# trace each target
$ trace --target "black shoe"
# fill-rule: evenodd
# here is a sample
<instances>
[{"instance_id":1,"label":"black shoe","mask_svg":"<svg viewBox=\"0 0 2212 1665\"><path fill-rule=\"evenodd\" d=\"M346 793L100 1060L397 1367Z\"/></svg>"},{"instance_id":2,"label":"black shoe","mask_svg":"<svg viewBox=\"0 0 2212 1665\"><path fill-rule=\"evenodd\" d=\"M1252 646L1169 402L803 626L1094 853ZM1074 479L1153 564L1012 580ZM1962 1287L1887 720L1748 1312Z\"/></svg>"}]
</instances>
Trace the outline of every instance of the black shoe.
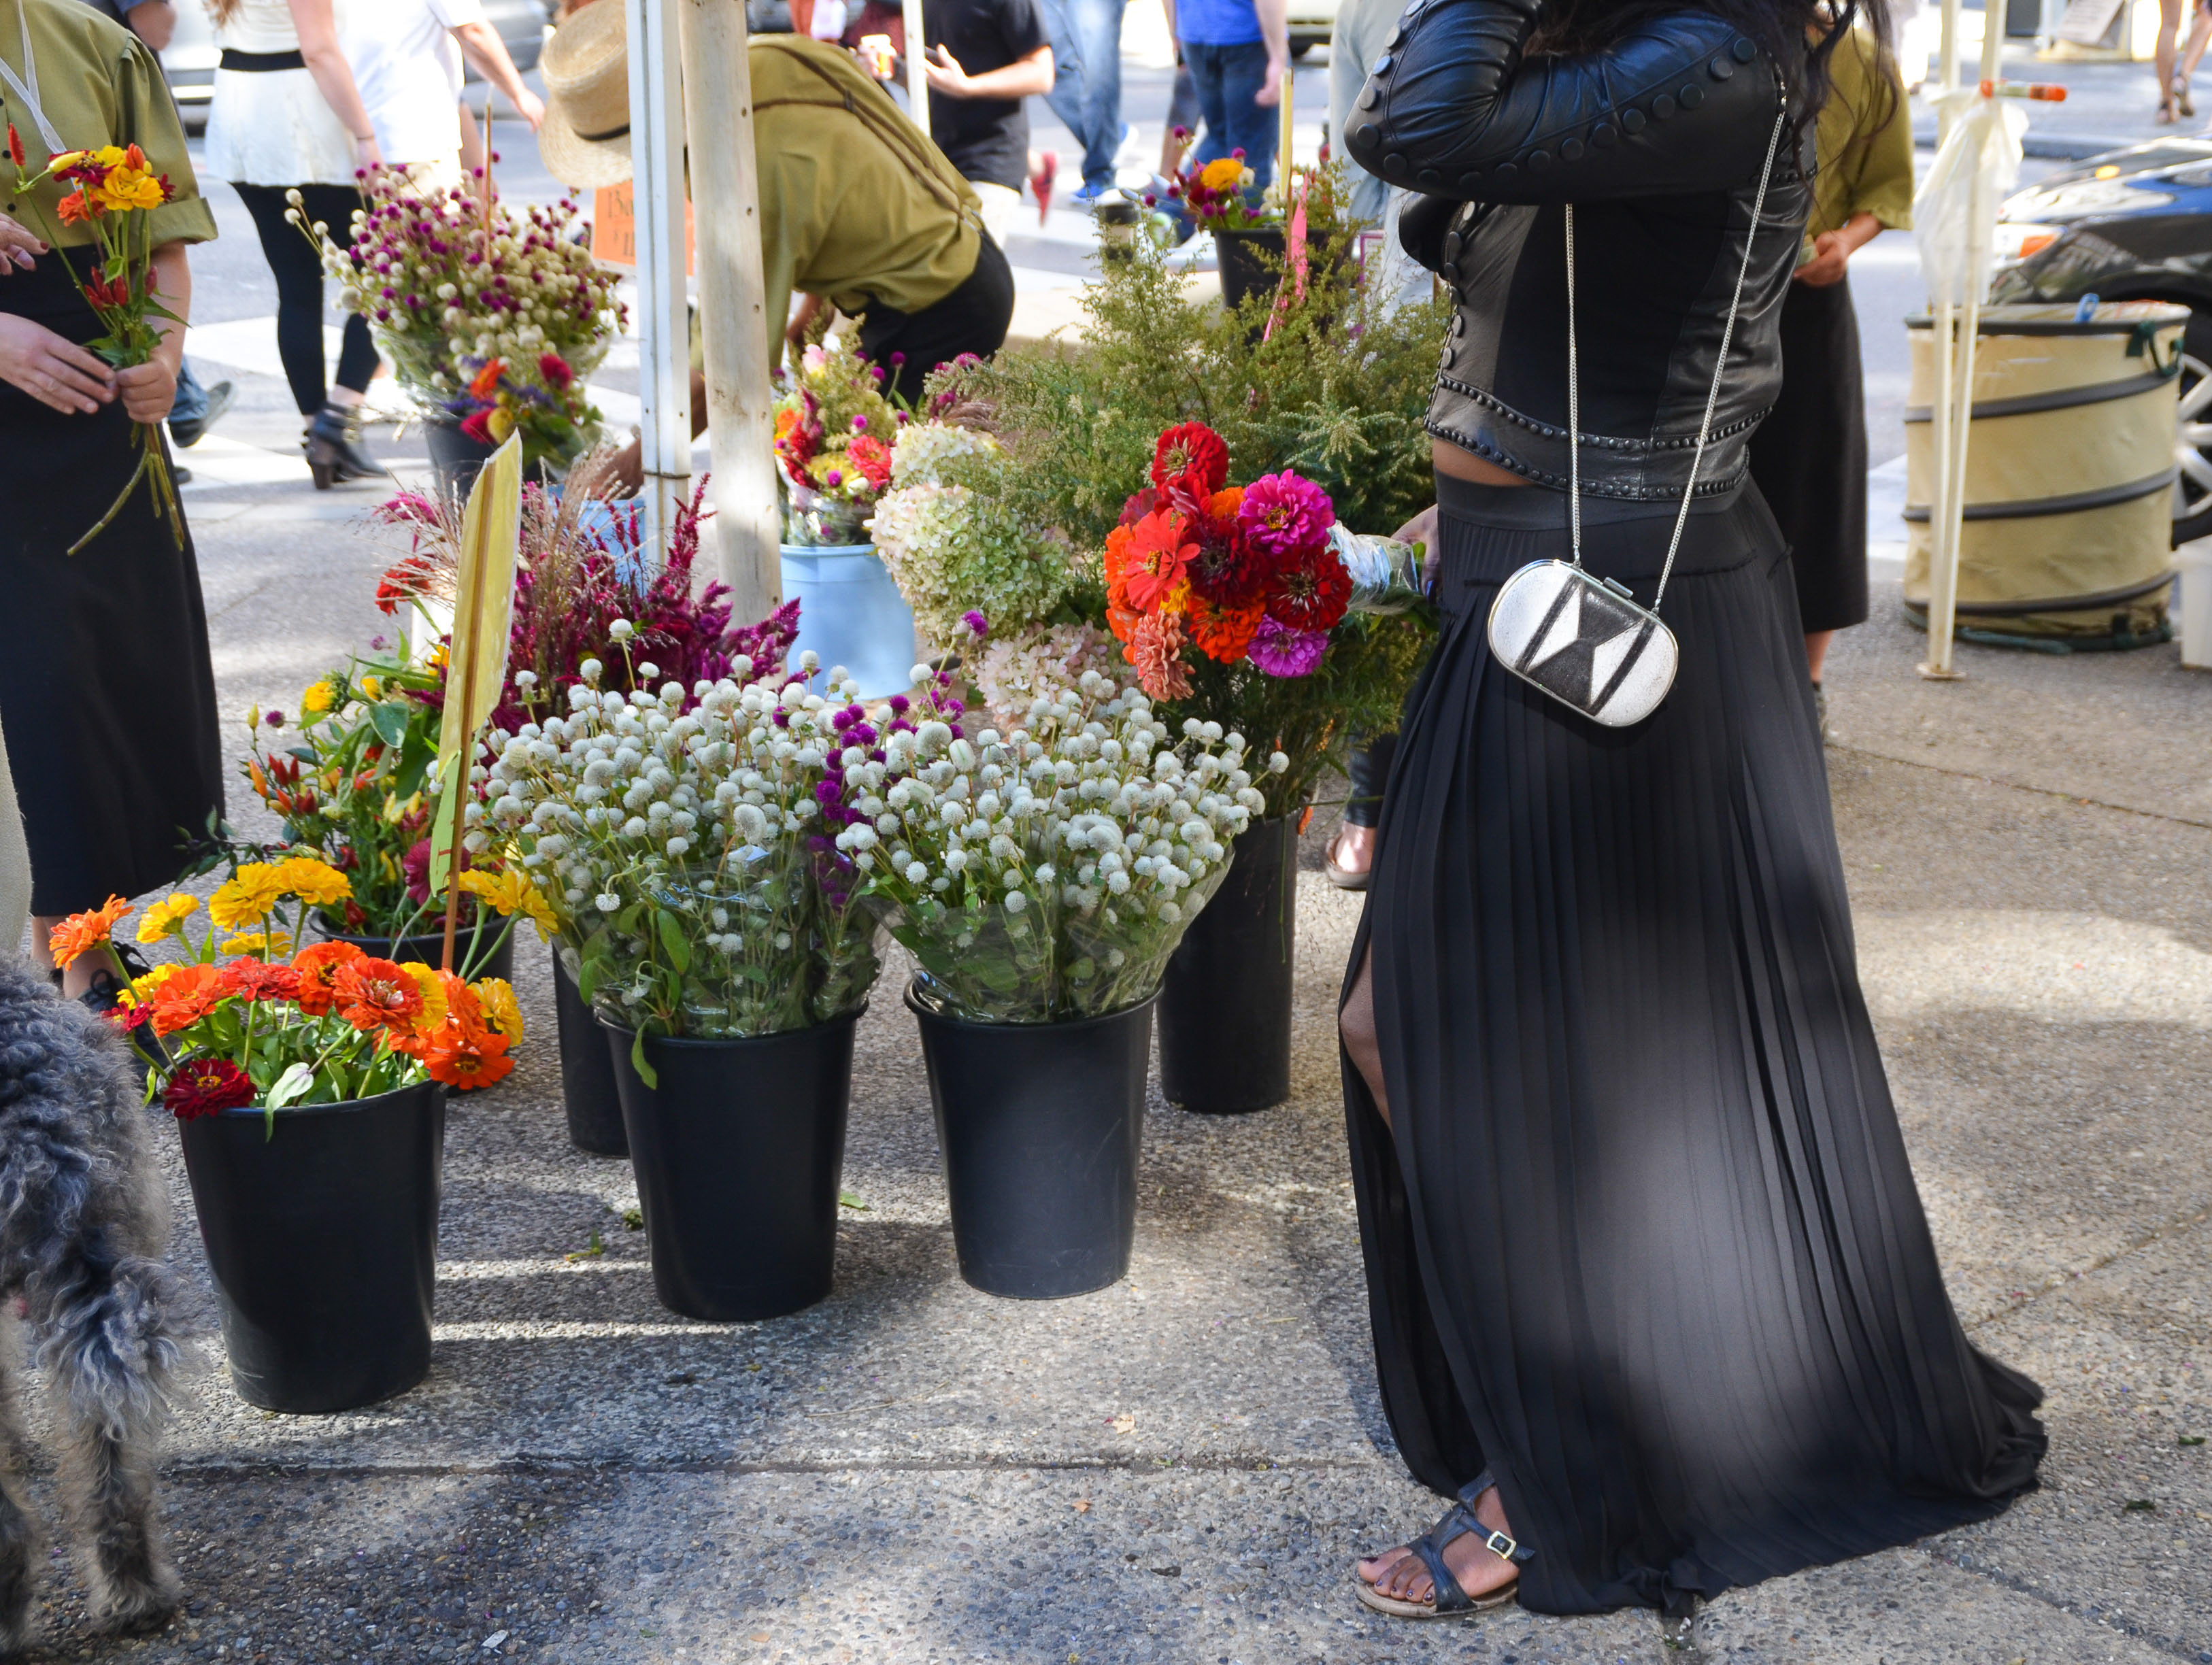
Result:
<instances>
[{"instance_id":1,"label":"black shoe","mask_svg":"<svg viewBox=\"0 0 2212 1665\"><path fill-rule=\"evenodd\" d=\"M361 444L357 419L359 406L347 407L326 402L309 424L301 443L318 490L347 481L385 477L388 471Z\"/></svg>"},{"instance_id":2,"label":"black shoe","mask_svg":"<svg viewBox=\"0 0 2212 1665\"><path fill-rule=\"evenodd\" d=\"M206 389L204 408L197 417L182 421L172 418L168 425L172 441L179 448L189 448L198 442L234 402L235 390L233 383L225 380Z\"/></svg>"},{"instance_id":3,"label":"black shoe","mask_svg":"<svg viewBox=\"0 0 2212 1665\"><path fill-rule=\"evenodd\" d=\"M172 484L181 486L191 483L193 477L191 471L182 465L173 463L171 466Z\"/></svg>"}]
</instances>

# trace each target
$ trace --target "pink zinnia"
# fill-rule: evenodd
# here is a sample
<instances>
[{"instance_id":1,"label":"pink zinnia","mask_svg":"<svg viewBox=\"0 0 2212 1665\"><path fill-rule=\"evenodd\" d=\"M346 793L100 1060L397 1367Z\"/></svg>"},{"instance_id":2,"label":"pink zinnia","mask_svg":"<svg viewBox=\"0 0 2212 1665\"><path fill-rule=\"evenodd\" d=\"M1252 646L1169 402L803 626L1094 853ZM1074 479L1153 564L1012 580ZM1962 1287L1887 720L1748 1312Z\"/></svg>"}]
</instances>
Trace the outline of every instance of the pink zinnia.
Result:
<instances>
[{"instance_id":1,"label":"pink zinnia","mask_svg":"<svg viewBox=\"0 0 2212 1665\"><path fill-rule=\"evenodd\" d=\"M1300 678L1312 673L1318 667L1328 645L1327 633L1297 630L1284 625L1272 617L1263 618L1249 650L1249 659L1266 674L1282 678Z\"/></svg>"},{"instance_id":2,"label":"pink zinnia","mask_svg":"<svg viewBox=\"0 0 2212 1665\"><path fill-rule=\"evenodd\" d=\"M1238 513L1238 526L1257 547L1277 560L1324 544L1334 520L1333 502L1326 492L1312 482L1288 471L1261 477L1246 489Z\"/></svg>"}]
</instances>

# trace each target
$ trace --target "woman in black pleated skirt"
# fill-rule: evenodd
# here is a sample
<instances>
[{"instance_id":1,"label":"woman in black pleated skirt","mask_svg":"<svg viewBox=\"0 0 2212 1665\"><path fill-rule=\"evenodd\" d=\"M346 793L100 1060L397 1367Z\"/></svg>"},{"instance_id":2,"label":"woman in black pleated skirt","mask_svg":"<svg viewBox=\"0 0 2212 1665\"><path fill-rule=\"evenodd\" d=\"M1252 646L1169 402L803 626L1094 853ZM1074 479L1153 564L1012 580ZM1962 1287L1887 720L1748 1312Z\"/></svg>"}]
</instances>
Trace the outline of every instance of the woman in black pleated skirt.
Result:
<instances>
[{"instance_id":1,"label":"woman in black pleated skirt","mask_svg":"<svg viewBox=\"0 0 2212 1665\"><path fill-rule=\"evenodd\" d=\"M1975 1350L1949 1303L1862 993L1788 546L1749 472L1745 445L1780 387L1778 319L1812 201L1809 116L1826 94L1825 15L1779 1L1421 0L1376 65L1345 137L1363 166L1455 191L1407 214L1409 241L1458 297L1428 417L1438 471L1440 641L1406 708L1342 1010L1348 1124L1382 1402L1413 1474L1455 1504L1429 1532L1355 1565L1358 1599L1395 1617L1439 1618L1509 1601L1563 1614L1641 1605L1684 1615L1701 1597L1991 1516L2032 1484L2045 1446L2036 1385ZM1486 624L1502 584L1529 562L1569 557L1570 482L1579 478L1583 564L1659 613L1680 649L1671 690L1646 719L1608 728L1510 671L1492 653ZM1680 505L1688 504L1670 584L1657 596ZM1594 637L1558 663L1597 665Z\"/></svg>"}]
</instances>

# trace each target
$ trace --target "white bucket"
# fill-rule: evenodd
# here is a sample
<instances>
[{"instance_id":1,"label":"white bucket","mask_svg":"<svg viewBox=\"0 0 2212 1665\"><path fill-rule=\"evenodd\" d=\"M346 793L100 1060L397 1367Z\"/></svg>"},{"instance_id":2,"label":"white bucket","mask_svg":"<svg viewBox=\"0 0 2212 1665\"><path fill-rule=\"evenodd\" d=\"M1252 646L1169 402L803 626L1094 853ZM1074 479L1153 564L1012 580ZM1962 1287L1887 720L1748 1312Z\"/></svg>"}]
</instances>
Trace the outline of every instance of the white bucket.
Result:
<instances>
[{"instance_id":1,"label":"white bucket","mask_svg":"<svg viewBox=\"0 0 2212 1665\"><path fill-rule=\"evenodd\" d=\"M800 629L791 656L810 649L817 654L823 671L842 665L858 684L864 698L880 698L908 689L917 650L914 616L873 544L818 547L785 545L781 551L784 596L800 601Z\"/></svg>"},{"instance_id":2,"label":"white bucket","mask_svg":"<svg viewBox=\"0 0 2212 1665\"><path fill-rule=\"evenodd\" d=\"M2180 580L2179 614L2181 660L2185 667L2212 671L2212 538L2189 543L2174 550L2172 559Z\"/></svg>"}]
</instances>

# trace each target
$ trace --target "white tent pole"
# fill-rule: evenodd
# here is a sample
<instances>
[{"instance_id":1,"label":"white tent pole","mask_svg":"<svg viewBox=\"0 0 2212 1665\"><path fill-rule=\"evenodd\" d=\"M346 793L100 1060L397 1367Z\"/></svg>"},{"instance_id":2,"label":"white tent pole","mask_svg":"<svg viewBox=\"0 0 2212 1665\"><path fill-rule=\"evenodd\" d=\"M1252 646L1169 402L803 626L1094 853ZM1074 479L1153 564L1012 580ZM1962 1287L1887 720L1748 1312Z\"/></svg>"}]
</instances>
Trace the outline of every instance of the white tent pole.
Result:
<instances>
[{"instance_id":1,"label":"white tent pole","mask_svg":"<svg viewBox=\"0 0 2212 1665\"><path fill-rule=\"evenodd\" d=\"M664 550L677 506L689 495L690 441L682 75L672 8L678 0L623 0L627 14L641 361L642 495L647 546Z\"/></svg>"},{"instance_id":2,"label":"white tent pole","mask_svg":"<svg viewBox=\"0 0 2212 1665\"><path fill-rule=\"evenodd\" d=\"M1940 37L1938 82L1940 90L1948 92L1958 85L1959 54L1958 41L1962 0L1943 0ZM1938 145L1948 136L1953 118L1947 112L1939 114Z\"/></svg>"},{"instance_id":3,"label":"white tent pole","mask_svg":"<svg viewBox=\"0 0 2212 1665\"><path fill-rule=\"evenodd\" d=\"M746 623L766 617L781 600L779 503L774 451L771 339L780 347L784 320L766 319L757 158L744 0L672 0L678 7L683 58L690 72L686 108L696 206L696 233L714 513L706 531L719 550L719 574L731 586L733 619Z\"/></svg>"},{"instance_id":4,"label":"white tent pole","mask_svg":"<svg viewBox=\"0 0 2212 1665\"><path fill-rule=\"evenodd\" d=\"M1926 676L1936 668L1948 669L1948 639L1939 647L1937 617L1953 613L1956 565L1948 557L1947 546L1953 521L1951 486L1955 474L1952 442L1956 307L1947 299L1934 305L1931 346L1934 355L1935 390L1931 459L1933 477L1929 498L1928 536L1929 554L1927 658L1918 669Z\"/></svg>"},{"instance_id":5,"label":"white tent pole","mask_svg":"<svg viewBox=\"0 0 2212 1665\"><path fill-rule=\"evenodd\" d=\"M902 9L906 68L909 115L926 137L931 134L927 82L923 65L926 46L922 0L903 0Z\"/></svg>"}]
</instances>

